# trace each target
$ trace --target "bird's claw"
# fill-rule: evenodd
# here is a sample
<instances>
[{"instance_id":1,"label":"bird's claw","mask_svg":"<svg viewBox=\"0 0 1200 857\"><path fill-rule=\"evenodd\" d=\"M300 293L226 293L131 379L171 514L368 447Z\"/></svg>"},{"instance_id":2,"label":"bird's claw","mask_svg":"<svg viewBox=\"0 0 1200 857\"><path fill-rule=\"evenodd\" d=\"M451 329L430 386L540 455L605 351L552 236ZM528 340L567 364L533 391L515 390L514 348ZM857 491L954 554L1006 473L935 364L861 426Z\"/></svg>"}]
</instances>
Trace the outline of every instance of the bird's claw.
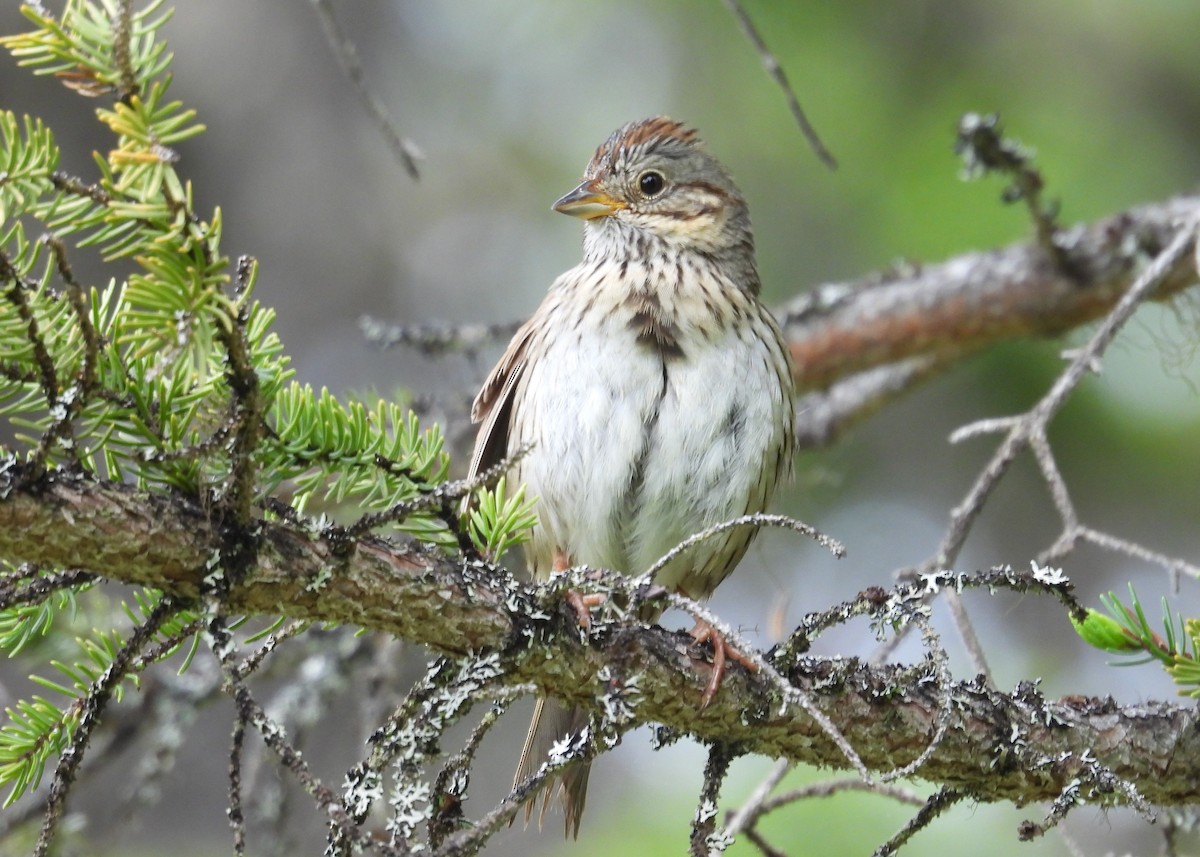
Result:
<instances>
[{"instance_id":1,"label":"bird's claw","mask_svg":"<svg viewBox=\"0 0 1200 857\"><path fill-rule=\"evenodd\" d=\"M737 661L753 674L759 670L758 664L744 653L727 642L722 634L715 628L703 620L697 620L695 627L689 632L697 645L707 642L711 644L713 652L712 672L701 699L700 709L704 710L712 702L724 678L729 660Z\"/></svg>"}]
</instances>

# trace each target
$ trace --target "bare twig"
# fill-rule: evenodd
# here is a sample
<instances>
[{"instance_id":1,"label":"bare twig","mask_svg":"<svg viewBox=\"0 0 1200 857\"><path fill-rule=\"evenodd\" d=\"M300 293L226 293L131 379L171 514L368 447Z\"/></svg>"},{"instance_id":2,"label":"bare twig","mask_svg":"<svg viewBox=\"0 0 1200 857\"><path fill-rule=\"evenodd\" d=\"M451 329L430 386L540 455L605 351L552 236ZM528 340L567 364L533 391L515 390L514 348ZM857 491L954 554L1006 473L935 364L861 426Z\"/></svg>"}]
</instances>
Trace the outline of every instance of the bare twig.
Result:
<instances>
[{"instance_id":1,"label":"bare twig","mask_svg":"<svg viewBox=\"0 0 1200 857\"><path fill-rule=\"evenodd\" d=\"M928 799L920 811L897 833L874 852L874 857L890 857L914 835L927 826L938 816L956 803L968 797L966 793L947 787L943 787Z\"/></svg>"},{"instance_id":2,"label":"bare twig","mask_svg":"<svg viewBox=\"0 0 1200 857\"><path fill-rule=\"evenodd\" d=\"M966 589L1007 589L1018 592L1036 592L1054 597L1076 618L1082 618L1087 614L1073 594L1074 588L1069 579L1054 570L1036 567L1029 571L1017 571L1007 564L979 572L967 573L944 570L923 573L904 580L889 590L872 586L852 599L825 610L806 615L791 636L772 651L771 657L777 668L787 672L810 647L813 640L827 629L846 623L857 616L872 616L879 632L897 628L903 633L931 599L946 591L958 593Z\"/></svg>"},{"instance_id":3,"label":"bare twig","mask_svg":"<svg viewBox=\"0 0 1200 857\"><path fill-rule=\"evenodd\" d=\"M755 845L765 857L789 857L786 853L773 847L755 828L751 828L744 831L745 838Z\"/></svg>"},{"instance_id":4,"label":"bare twig","mask_svg":"<svg viewBox=\"0 0 1200 857\"><path fill-rule=\"evenodd\" d=\"M946 590L943 597L962 642L971 662L973 670L991 684L992 676L984 650L983 644L979 639L970 620L960 596L956 591Z\"/></svg>"},{"instance_id":5,"label":"bare twig","mask_svg":"<svg viewBox=\"0 0 1200 857\"><path fill-rule=\"evenodd\" d=\"M1039 823L1028 820L1018 825L1018 838L1022 841L1032 840L1059 826L1069 813L1087 798L1098 793L1105 794L1120 792L1128 805L1134 808L1147 822L1152 823L1156 820L1156 813L1131 781L1120 779L1107 767L1097 764L1094 759L1082 759L1083 765L1079 772L1079 776L1065 787L1058 797L1053 800L1043 821Z\"/></svg>"},{"instance_id":6,"label":"bare twig","mask_svg":"<svg viewBox=\"0 0 1200 857\"><path fill-rule=\"evenodd\" d=\"M164 596L145 619L133 632L114 656L110 664L93 684L80 702L82 710L67 746L62 752L55 770L41 830L33 853L35 857L44 857L49 853L68 795L86 751L93 732L100 720L118 685L126 676L135 658L158 630L179 608L173 599Z\"/></svg>"},{"instance_id":7,"label":"bare twig","mask_svg":"<svg viewBox=\"0 0 1200 857\"><path fill-rule=\"evenodd\" d=\"M235 717L231 740L229 768L228 772L229 784L229 795L226 813L233 833L233 853L239 857L245 854L245 820L242 802L242 762L245 731L245 721L240 715Z\"/></svg>"},{"instance_id":8,"label":"bare twig","mask_svg":"<svg viewBox=\"0 0 1200 857\"><path fill-rule=\"evenodd\" d=\"M994 114L984 116L969 112L960 119L955 149L964 162L964 173L967 178L974 178L989 172L999 172L1011 176L1012 182L1005 190L1002 198L1007 204L1021 200L1025 203L1035 227L1038 242L1065 270L1070 271L1070 259L1063 245L1058 242L1057 205L1043 205L1041 198L1044 182L1042 175L1033 165L1033 152L1019 143L1003 136L998 116Z\"/></svg>"},{"instance_id":9,"label":"bare twig","mask_svg":"<svg viewBox=\"0 0 1200 857\"><path fill-rule=\"evenodd\" d=\"M366 341L385 349L400 346L410 347L425 355L433 357L461 351L471 356L482 347L511 338L523 322L514 322L453 324L448 322L429 322L412 325L389 323L370 316L362 316L359 321L359 328Z\"/></svg>"},{"instance_id":10,"label":"bare twig","mask_svg":"<svg viewBox=\"0 0 1200 857\"><path fill-rule=\"evenodd\" d=\"M703 782L697 807L693 818L690 838L689 853L695 857L707 857L715 851L721 851L731 840L726 831L718 830L716 826L720 790L735 754L731 745L717 743L710 746L708 759L703 772Z\"/></svg>"},{"instance_id":11,"label":"bare twig","mask_svg":"<svg viewBox=\"0 0 1200 857\"><path fill-rule=\"evenodd\" d=\"M845 555L845 548L836 540L822 533L811 526L789 516L763 513L758 513L742 516L714 525L688 537L657 560L641 577L652 580L657 573L677 557L697 545L731 529L747 526L758 527L768 526L788 529L810 537L828 550L836 557L840 558Z\"/></svg>"},{"instance_id":12,"label":"bare twig","mask_svg":"<svg viewBox=\"0 0 1200 857\"><path fill-rule=\"evenodd\" d=\"M948 567L954 563L970 529L994 487L1005 474L1018 453L1026 447L1035 433L1042 432L1076 387L1087 374L1140 304L1151 295L1160 283L1191 250L1195 237L1196 228L1193 221L1178 230L1173 240L1142 273L1109 314L1096 332L1034 408L1012 428L1004 441L961 503L953 510L950 527L930 564L939 567Z\"/></svg>"},{"instance_id":13,"label":"bare twig","mask_svg":"<svg viewBox=\"0 0 1200 857\"><path fill-rule=\"evenodd\" d=\"M401 135L387 109L366 83L365 75L354 44L336 16L329 0L313 0L313 4L320 19L325 37L334 55L388 146L411 178L419 179L419 171L417 163L424 156L413 141Z\"/></svg>"},{"instance_id":14,"label":"bare twig","mask_svg":"<svg viewBox=\"0 0 1200 857\"><path fill-rule=\"evenodd\" d=\"M772 768L738 810L727 814L725 827L730 836L736 836L744 830L752 830L759 817L767 811L766 807L771 793L788 772L793 769L794 764L786 760L778 760ZM862 779L853 779L848 782L863 783Z\"/></svg>"},{"instance_id":15,"label":"bare twig","mask_svg":"<svg viewBox=\"0 0 1200 857\"><path fill-rule=\"evenodd\" d=\"M314 775L308 765L277 723L254 698L244 681L237 675L233 658L235 651L229 631L223 619L215 616L209 620L208 633L211 647L222 667L227 692L233 700L236 708L236 717L246 726L252 727L258 731L264 743L276 756L281 765L290 772L303 789L309 794L327 819L346 839L364 848L369 845L392 857L397 857L397 851L382 843L373 842L346 812L335 794Z\"/></svg>"},{"instance_id":16,"label":"bare twig","mask_svg":"<svg viewBox=\"0 0 1200 857\"><path fill-rule=\"evenodd\" d=\"M934 731L920 754L910 762L880 775L880 781L885 783L909 777L915 774L923 767L940 745L950 724L952 712L952 677L950 671L948 654L942 645L925 612L916 609L911 614L912 621L920 628L937 691L937 712Z\"/></svg>"},{"instance_id":17,"label":"bare twig","mask_svg":"<svg viewBox=\"0 0 1200 857\"><path fill-rule=\"evenodd\" d=\"M444 483L410 501L398 503L385 510L364 515L345 529L345 534L352 538L362 537L374 529L389 523L398 523L414 513L446 507L452 507L453 503L471 494L480 487L492 485L530 450L530 446L521 446L508 456L469 479L456 480ZM458 521L455 517L446 523L457 530Z\"/></svg>"},{"instance_id":18,"label":"bare twig","mask_svg":"<svg viewBox=\"0 0 1200 857\"><path fill-rule=\"evenodd\" d=\"M1064 530L1048 554L1062 556L1082 534L1064 482L1053 461L1045 435L1050 422L1078 385L1094 368L1119 331L1142 302L1150 298L1165 279L1176 274L1181 261L1189 257L1196 240L1196 225L1200 220L1194 215L1176 228L1172 239L1144 270L1113 308L1085 346L1073 352L1071 361L1040 401L1022 416L984 421L954 433L955 439L998 430L1007 431L1006 436L962 501L952 511L949 526L935 555L912 573L952 566L989 497L1021 452L1030 447L1048 483L1052 497L1064 520ZM987 674L982 648L961 605L951 604L951 613L978 669ZM876 663L889 656L904 636L903 631L876 652L872 659ZM1174 568L1190 568L1190 564L1177 562ZM1137 547L1123 542L1125 550Z\"/></svg>"},{"instance_id":19,"label":"bare twig","mask_svg":"<svg viewBox=\"0 0 1200 857\"><path fill-rule=\"evenodd\" d=\"M114 54L120 74L119 99L126 104L141 91L137 81L132 62L131 45L133 34L133 0L121 0L119 10L113 23Z\"/></svg>"},{"instance_id":20,"label":"bare twig","mask_svg":"<svg viewBox=\"0 0 1200 857\"><path fill-rule=\"evenodd\" d=\"M480 743L507 710L515 699L529 693L529 688L519 687L505 689L498 694L491 707L483 716L460 751L445 762L434 783L433 791L435 806L428 823L428 836L431 847L436 850L441 847L447 837L464 824L462 809L470 776L469 772Z\"/></svg>"},{"instance_id":21,"label":"bare twig","mask_svg":"<svg viewBox=\"0 0 1200 857\"><path fill-rule=\"evenodd\" d=\"M738 0L724 0L725 5L736 18L744 33L756 50L764 67L769 75L782 90L787 100L790 111L797 122L805 138L822 163L831 169L837 169L837 161L821 140L815 129L809 121L777 58L770 50Z\"/></svg>"},{"instance_id":22,"label":"bare twig","mask_svg":"<svg viewBox=\"0 0 1200 857\"><path fill-rule=\"evenodd\" d=\"M1181 558L1169 556L1124 538L1096 530L1082 524L1065 480L1059 469L1047 437L1045 425L1028 426L1028 443L1061 521L1062 529L1052 544L1038 555L1038 562L1045 563L1056 561L1069 554L1080 541L1088 541L1105 550L1123 554L1163 568L1170 573L1175 585L1180 574L1200 579L1200 566ZM962 427L951 434L951 443L990 433L1006 433L1023 430L1022 423L1028 415L1009 417L986 419Z\"/></svg>"},{"instance_id":23,"label":"bare twig","mask_svg":"<svg viewBox=\"0 0 1200 857\"><path fill-rule=\"evenodd\" d=\"M782 807L805 800L829 797L847 791L857 791L875 794L903 803L919 807L924 805L927 800L910 789L883 782L867 782L861 779L853 778L826 781L790 790L782 794L771 797L771 793L782 778L793 766L782 761L777 763L742 806L736 812L728 814L725 830L729 837L743 835L767 854L775 854L775 850L765 843L757 831L756 825L762 817Z\"/></svg>"},{"instance_id":24,"label":"bare twig","mask_svg":"<svg viewBox=\"0 0 1200 857\"><path fill-rule=\"evenodd\" d=\"M67 589L73 589L96 580L94 575L79 569L68 569L60 572L35 573L29 583L20 587L16 585L20 579L28 579L28 575L21 576L13 575L0 579L0 610L7 610L23 604L39 604L55 592Z\"/></svg>"}]
</instances>

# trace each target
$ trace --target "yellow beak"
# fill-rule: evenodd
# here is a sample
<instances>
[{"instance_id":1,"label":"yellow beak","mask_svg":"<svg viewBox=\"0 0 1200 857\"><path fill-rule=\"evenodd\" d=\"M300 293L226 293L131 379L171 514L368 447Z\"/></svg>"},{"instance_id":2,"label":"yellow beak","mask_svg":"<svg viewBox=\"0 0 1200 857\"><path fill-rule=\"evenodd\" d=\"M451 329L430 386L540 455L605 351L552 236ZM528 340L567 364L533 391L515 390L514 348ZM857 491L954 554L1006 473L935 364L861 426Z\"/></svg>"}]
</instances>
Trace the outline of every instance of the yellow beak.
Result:
<instances>
[{"instance_id":1,"label":"yellow beak","mask_svg":"<svg viewBox=\"0 0 1200 857\"><path fill-rule=\"evenodd\" d=\"M625 203L614 198L598 189L596 180L584 182L555 202L552 207L555 211L588 220L611 215L626 207Z\"/></svg>"}]
</instances>

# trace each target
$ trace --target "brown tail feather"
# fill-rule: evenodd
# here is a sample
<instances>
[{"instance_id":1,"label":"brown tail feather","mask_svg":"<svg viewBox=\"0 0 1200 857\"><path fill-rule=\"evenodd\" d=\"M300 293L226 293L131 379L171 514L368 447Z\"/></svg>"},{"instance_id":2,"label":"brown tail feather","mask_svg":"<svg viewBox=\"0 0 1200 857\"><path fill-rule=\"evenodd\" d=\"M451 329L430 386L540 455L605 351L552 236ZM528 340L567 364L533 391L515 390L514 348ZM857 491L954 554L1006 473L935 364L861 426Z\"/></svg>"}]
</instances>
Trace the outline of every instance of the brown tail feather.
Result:
<instances>
[{"instance_id":1,"label":"brown tail feather","mask_svg":"<svg viewBox=\"0 0 1200 857\"><path fill-rule=\"evenodd\" d=\"M514 781L514 787L533 775L546 760L553 745L569 735L580 732L587 725L587 717L580 709L564 707L553 699L539 698L535 707L531 724L523 747ZM544 788L539 815L539 827L544 823L545 816L556 790L561 790L566 835L577 838L580 822L586 799L590 763L584 763L571 768ZM536 795L526 803L525 823L531 819L537 799Z\"/></svg>"}]
</instances>

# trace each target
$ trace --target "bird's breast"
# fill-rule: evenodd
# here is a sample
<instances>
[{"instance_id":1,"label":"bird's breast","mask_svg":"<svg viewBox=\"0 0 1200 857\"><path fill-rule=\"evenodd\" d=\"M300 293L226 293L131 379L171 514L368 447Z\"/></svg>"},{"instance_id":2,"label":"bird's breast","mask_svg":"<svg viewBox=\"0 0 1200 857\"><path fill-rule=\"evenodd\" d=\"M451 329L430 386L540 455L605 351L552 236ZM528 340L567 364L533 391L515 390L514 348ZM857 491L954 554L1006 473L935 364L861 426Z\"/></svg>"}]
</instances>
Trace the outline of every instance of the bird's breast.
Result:
<instances>
[{"instance_id":1,"label":"bird's breast","mask_svg":"<svg viewBox=\"0 0 1200 857\"><path fill-rule=\"evenodd\" d=\"M564 549L573 561L639 574L683 539L701 529L742 514L755 503L763 466L778 462L780 409L791 407L777 373L771 371L761 340L713 309L716 302L704 287L673 286L660 271L626 271L625 289L594 289L587 302L575 300L562 303L582 308L573 318L565 314L548 328L543 355L527 372L513 418L513 436L534 446L520 465L520 476L538 502L539 526L535 529L531 553L536 572L547 575L556 549ZM682 564L664 569L663 585L679 585L688 571ZM689 557L687 569L705 565L704 549Z\"/></svg>"}]
</instances>

